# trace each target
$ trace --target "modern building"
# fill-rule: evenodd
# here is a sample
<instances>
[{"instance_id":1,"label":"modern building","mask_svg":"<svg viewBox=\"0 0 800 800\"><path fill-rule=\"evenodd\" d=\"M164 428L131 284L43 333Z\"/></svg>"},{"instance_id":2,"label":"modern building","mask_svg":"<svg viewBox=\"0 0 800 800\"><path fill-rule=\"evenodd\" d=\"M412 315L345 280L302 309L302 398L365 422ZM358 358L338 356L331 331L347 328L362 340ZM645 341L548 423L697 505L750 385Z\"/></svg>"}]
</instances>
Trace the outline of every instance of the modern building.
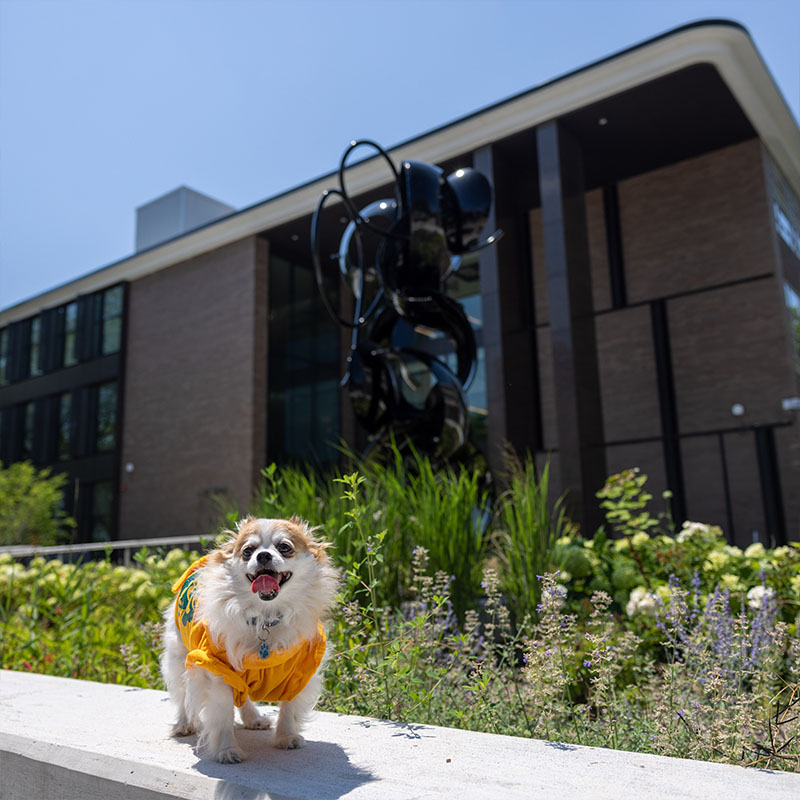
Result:
<instances>
[{"instance_id":1,"label":"modern building","mask_svg":"<svg viewBox=\"0 0 800 800\"><path fill-rule=\"evenodd\" d=\"M598 520L593 495L609 473L634 465L648 474L654 496L671 489L675 517L718 523L738 545L800 538L800 130L745 29L730 21L706 21L677 29L393 147L392 158L479 168L493 183L496 204L486 229L503 228L503 240L460 268L448 288L464 305L478 335L478 376L469 395L475 437L497 469L504 441L548 459L559 488L573 491L588 529ZM263 465L275 459L335 460L334 442L359 438L348 402L338 386L350 340L325 316L313 278L309 248L310 219L321 191L336 182L332 173L233 214L222 204L195 230L185 219L136 254L0 312L0 457L5 463L26 458L67 471L70 481L65 504L78 516L81 539L182 534L206 530L220 494L245 505ZM393 192L385 164L372 157L351 167L347 185L359 208ZM323 244L335 253L342 229L333 213ZM166 203L159 224L175 205Z\"/></svg>"}]
</instances>

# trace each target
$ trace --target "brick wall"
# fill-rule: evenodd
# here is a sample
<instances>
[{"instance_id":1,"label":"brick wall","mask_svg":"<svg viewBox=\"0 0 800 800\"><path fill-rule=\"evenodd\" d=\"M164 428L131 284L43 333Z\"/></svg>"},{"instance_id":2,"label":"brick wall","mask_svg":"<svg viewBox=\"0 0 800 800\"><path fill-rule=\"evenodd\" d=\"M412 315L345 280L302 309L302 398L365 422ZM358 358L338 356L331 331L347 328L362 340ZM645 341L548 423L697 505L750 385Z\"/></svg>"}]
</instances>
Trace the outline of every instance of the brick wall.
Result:
<instances>
[{"instance_id":1,"label":"brick wall","mask_svg":"<svg viewBox=\"0 0 800 800\"><path fill-rule=\"evenodd\" d=\"M602 193L598 190L586 193L586 205L608 471L636 465L649 474L651 491L657 498L666 487L661 442L630 442L662 435L649 301L666 299L688 516L726 526L728 516L722 477L722 454L725 450L730 506L734 515L737 541L748 545L754 530L764 530L754 433L747 426L782 420L781 399L795 392L795 374L787 360L781 289L775 274L776 256L759 141L752 140L620 182L618 189L628 307L611 311ZM540 209L530 214L545 449L558 447L555 421L558 403L553 387L546 279ZM790 538L800 539L800 503L794 498L800 479L797 425L775 432ZM744 431L725 433L721 450L719 436L710 431L738 426ZM744 418L732 417L731 405L741 402L746 410Z\"/></svg>"},{"instance_id":2,"label":"brick wall","mask_svg":"<svg viewBox=\"0 0 800 800\"><path fill-rule=\"evenodd\" d=\"M775 270L760 144L757 139L745 142L623 181L618 187L628 300L633 303L721 284Z\"/></svg>"},{"instance_id":3,"label":"brick wall","mask_svg":"<svg viewBox=\"0 0 800 800\"><path fill-rule=\"evenodd\" d=\"M248 501L257 471L264 461L266 400L266 242L251 237L131 283L125 390L125 413L121 464L132 463L135 471L122 474L123 486L120 504L120 538L209 533L216 518L213 495L220 494L244 507Z\"/></svg>"}]
</instances>

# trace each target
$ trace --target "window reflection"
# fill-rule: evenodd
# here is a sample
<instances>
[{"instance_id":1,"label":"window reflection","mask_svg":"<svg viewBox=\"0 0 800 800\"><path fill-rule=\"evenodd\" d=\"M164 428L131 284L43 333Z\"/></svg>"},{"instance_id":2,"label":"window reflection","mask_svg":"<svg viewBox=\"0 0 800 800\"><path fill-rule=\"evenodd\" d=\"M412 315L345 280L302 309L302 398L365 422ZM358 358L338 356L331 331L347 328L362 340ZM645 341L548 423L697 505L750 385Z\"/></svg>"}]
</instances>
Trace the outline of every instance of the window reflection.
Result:
<instances>
[{"instance_id":1,"label":"window reflection","mask_svg":"<svg viewBox=\"0 0 800 800\"><path fill-rule=\"evenodd\" d=\"M34 434L35 428L36 406L34 400L24 404L23 409L23 413L24 417L23 426L22 447L21 460L33 460L34 450Z\"/></svg>"},{"instance_id":2,"label":"window reflection","mask_svg":"<svg viewBox=\"0 0 800 800\"><path fill-rule=\"evenodd\" d=\"M106 355L120 351L121 341L123 302L123 286L119 285L107 290L103 293L102 312L101 354Z\"/></svg>"},{"instance_id":3,"label":"window reflection","mask_svg":"<svg viewBox=\"0 0 800 800\"><path fill-rule=\"evenodd\" d=\"M116 414L117 406L117 382L111 382L97 386L97 410L95 444L95 449L97 453L112 452L115 447Z\"/></svg>"},{"instance_id":4,"label":"window reflection","mask_svg":"<svg viewBox=\"0 0 800 800\"><path fill-rule=\"evenodd\" d=\"M112 482L95 482L91 488L91 511L90 515L91 525L91 541L96 542L110 541L112 537Z\"/></svg>"},{"instance_id":5,"label":"window reflection","mask_svg":"<svg viewBox=\"0 0 800 800\"><path fill-rule=\"evenodd\" d=\"M71 421L72 407L72 394L68 392L60 395L58 399L57 454L58 461L65 461L71 458L72 425Z\"/></svg>"},{"instance_id":6,"label":"window reflection","mask_svg":"<svg viewBox=\"0 0 800 800\"><path fill-rule=\"evenodd\" d=\"M63 350L63 358L62 362L64 367L73 366L78 362L76 344L78 316L78 305L75 301L68 304L64 307L64 327Z\"/></svg>"},{"instance_id":7,"label":"window reflection","mask_svg":"<svg viewBox=\"0 0 800 800\"><path fill-rule=\"evenodd\" d=\"M339 422L339 330L324 310L310 265L301 264L273 255L270 261L269 294L270 309L269 332L269 458L279 460L317 460L325 464L338 460ZM335 296L335 284L330 291Z\"/></svg>"},{"instance_id":8,"label":"window reflection","mask_svg":"<svg viewBox=\"0 0 800 800\"><path fill-rule=\"evenodd\" d=\"M790 322L791 330L794 342L796 356L800 360L800 296L788 283L784 283L784 290L785 300Z\"/></svg>"},{"instance_id":9,"label":"window reflection","mask_svg":"<svg viewBox=\"0 0 800 800\"><path fill-rule=\"evenodd\" d=\"M42 374L40 354L41 350L42 328L41 317L36 317L31 320L30 329L29 368L29 375L32 377L38 376Z\"/></svg>"},{"instance_id":10,"label":"window reflection","mask_svg":"<svg viewBox=\"0 0 800 800\"><path fill-rule=\"evenodd\" d=\"M8 328L0 329L0 386L6 385L8 381L9 345L10 337Z\"/></svg>"}]
</instances>

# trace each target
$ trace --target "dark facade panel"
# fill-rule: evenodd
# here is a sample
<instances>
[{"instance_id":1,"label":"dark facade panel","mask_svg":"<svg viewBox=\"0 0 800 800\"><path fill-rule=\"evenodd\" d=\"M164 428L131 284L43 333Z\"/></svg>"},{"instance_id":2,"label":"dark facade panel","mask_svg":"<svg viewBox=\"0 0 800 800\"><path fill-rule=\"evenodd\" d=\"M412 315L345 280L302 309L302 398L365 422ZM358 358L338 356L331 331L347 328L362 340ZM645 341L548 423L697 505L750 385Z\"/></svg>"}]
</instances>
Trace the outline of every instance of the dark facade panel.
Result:
<instances>
[{"instance_id":1,"label":"dark facade panel","mask_svg":"<svg viewBox=\"0 0 800 800\"><path fill-rule=\"evenodd\" d=\"M581 152L576 140L558 123L550 123L537 129L537 141L545 259L555 394L557 399L556 422L558 433L561 484L571 492L572 513L581 521L584 531L594 531L602 520L594 495L606 478L601 392L598 366Z\"/></svg>"}]
</instances>

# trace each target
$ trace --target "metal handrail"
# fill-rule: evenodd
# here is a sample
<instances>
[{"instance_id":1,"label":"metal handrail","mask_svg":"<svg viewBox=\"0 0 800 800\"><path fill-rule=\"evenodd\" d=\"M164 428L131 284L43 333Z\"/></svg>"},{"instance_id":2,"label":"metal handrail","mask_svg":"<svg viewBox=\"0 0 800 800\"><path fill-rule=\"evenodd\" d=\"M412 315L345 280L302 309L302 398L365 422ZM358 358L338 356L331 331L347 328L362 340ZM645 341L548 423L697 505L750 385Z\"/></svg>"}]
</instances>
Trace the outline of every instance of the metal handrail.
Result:
<instances>
[{"instance_id":1,"label":"metal handrail","mask_svg":"<svg viewBox=\"0 0 800 800\"><path fill-rule=\"evenodd\" d=\"M35 556L54 556L106 551L123 550L123 563L129 566L131 562L131 552L146 547L178 547L189 544L199 544L213 540L212 536L193 535L191 536L161 537L157 538L86 543L67 545L42 546L34 545L13 545L0 547L0 555L8 554L15 558L25 558Z\"/></svg>"}]
</instances>

